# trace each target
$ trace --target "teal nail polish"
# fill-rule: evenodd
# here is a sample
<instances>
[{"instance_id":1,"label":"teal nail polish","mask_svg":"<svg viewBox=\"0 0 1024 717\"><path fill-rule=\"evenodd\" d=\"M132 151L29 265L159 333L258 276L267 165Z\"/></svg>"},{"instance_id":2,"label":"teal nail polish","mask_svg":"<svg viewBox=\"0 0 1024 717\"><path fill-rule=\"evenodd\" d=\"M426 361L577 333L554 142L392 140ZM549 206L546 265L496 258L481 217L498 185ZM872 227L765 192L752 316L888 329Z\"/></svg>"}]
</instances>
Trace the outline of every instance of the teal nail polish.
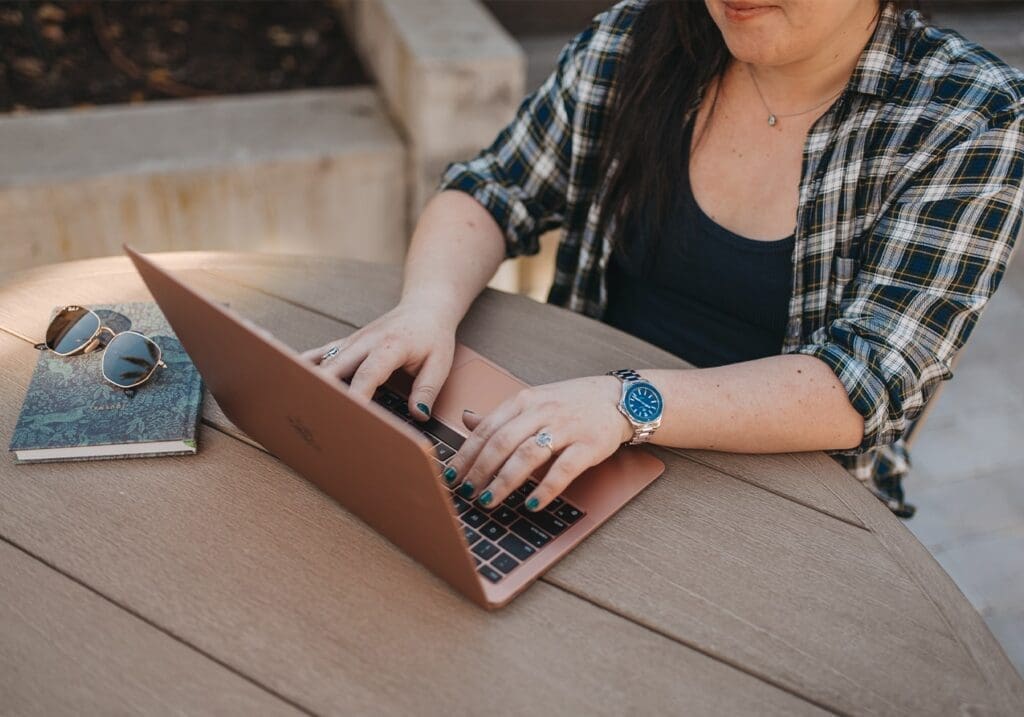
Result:
<instances>
[{"instance_id":1,"label":"teal nail polish","mask_svg":"<svg viewBox=\"0 0 1024 717\"><path fill-rule=\"evenodd\" d=\"M482 506L486 506L490 504L493 498L491 491L487 490L479 497L478 501Z\"/></svg>"},{"instance_id":2,"label":"teal nail polish","mask_svg":"<svg viewBox=\"0 0 1024 717\"><path fill-rule=\"evenodd\" d=\"M463 497L467 498L471 496L474 489L472 484L468 482L464 482L458 489L457 492Z\"/></svg>"},{"instance_id":3,"label":"teal nail polish","mask_svg":"<svg viewBox=\"0 0 1024 717\"><path fill-rule=\"evenodd\" d=\"M426 404L421 402L416 404L416 407L420 412L429 417L430 415L430 408Z\"/></svg>"},{"instance_id":4,"label":"teal nail polish","mask_svg":"<svg viewBox=\"0 0 1024 717\"><path fill-rule=\"evenodd\" d=\"M526 501L525 506L529 511L534 511L539 507L539 501L536 497L532 497Z\"/></svg>"},{"instance_id":5,"label":"teal nail polish","mask_svg":"<svg viewBox=\"0 0 1024 717\"><path fill-rule=\"evenodd\" d=\"M443 471L443 476L446 482L450 484L453 483L457 476L457 470L450 466Z\"/></svg>"}]
</instances>

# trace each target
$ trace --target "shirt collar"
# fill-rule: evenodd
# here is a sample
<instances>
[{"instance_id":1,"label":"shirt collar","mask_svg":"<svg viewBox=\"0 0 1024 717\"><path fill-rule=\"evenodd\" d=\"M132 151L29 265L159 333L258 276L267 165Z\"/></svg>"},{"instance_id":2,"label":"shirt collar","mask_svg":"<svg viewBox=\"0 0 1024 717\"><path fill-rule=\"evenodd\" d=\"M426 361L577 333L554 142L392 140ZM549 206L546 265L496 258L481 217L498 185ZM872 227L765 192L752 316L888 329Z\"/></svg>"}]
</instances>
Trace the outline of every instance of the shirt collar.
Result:
<instances>
[{"instance_id":1,"label":"shirt collar","mask_svg":"<svg viewBox=\"0 0 1024 717\"><path fill-rule=\"evenodd\" d=\"M917 11L911 10L901 15L890 3L885 3L880 15L875 31L862 53L848 84L849 90L870 96L887 97L892 91L901 71L906 28L915 28L923 24L923 18Z\"/></svg>"}]
</instances>

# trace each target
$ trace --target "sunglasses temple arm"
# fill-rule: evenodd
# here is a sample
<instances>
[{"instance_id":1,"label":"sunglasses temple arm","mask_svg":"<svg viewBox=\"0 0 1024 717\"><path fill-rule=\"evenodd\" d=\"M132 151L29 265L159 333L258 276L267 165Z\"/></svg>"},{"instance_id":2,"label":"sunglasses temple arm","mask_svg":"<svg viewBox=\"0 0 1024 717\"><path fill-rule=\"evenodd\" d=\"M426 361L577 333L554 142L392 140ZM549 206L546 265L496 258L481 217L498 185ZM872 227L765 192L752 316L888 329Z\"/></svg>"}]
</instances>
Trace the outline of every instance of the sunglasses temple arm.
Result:
<instances>
[{"instance_id":1,"label":"sunglasses temple arm","mask_svg":"<svg viewBox=\"0 0 1024 717\"><path fill-rule=\"evenodd\" d=\"M0 331L4 332L31 344L37 349L42 350L46 348L45 341L41 342L35 340L12 329L0 326Z\"/></svg>"}]
</instances>

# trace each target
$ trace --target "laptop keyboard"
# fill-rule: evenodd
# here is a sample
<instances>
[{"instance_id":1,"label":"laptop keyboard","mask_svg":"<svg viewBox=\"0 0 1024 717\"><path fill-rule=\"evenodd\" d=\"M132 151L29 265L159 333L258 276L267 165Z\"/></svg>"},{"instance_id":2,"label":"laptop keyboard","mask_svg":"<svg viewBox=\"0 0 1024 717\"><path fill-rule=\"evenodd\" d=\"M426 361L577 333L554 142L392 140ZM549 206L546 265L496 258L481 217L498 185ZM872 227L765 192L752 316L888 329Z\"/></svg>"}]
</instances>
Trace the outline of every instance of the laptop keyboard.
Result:
<instances>
[{"instance_id":1,"label":"laptop keyboard","mask_svg":"<svg viewBox=\"0 0 1024 717\"><path fill-rule=\"evenodd\" d=\"M536 512L528 511L524 506L525 499L537 484L534 480L528 480L499 505L486 509L464 499L446 486L464 531L466 540L479 573L492 582L497 583L584 516L585 512L561 498L554 499L544 510ZM418 430L434 444L433 452L438 478L463 442L463 437L433 418L421 423L411 417L405 398L386 387L380 387L374 397L374 401Z\"/></svg>"}]
</instances>

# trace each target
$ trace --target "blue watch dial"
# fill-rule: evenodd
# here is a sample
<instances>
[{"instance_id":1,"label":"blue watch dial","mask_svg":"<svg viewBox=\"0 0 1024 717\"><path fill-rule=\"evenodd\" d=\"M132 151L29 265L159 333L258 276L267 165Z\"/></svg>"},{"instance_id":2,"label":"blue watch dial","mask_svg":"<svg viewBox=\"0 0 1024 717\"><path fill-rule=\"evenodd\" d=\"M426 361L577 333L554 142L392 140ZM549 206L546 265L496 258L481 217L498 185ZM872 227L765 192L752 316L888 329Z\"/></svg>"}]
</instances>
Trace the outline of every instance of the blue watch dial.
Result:
<instances>
[{"instance_id":1,"label":"blue watch dial","mask_svg":"<svg viewBox=\"0 0 1024 717\"><path fill-rule=\"evenodd\" d=\"M661 416L663 408L662 396L654 386L646 382L642 382L633 385L628 389L624 401L624 408L635 421L645 423L653 422Z\"/></svg>"}]
</instances>

